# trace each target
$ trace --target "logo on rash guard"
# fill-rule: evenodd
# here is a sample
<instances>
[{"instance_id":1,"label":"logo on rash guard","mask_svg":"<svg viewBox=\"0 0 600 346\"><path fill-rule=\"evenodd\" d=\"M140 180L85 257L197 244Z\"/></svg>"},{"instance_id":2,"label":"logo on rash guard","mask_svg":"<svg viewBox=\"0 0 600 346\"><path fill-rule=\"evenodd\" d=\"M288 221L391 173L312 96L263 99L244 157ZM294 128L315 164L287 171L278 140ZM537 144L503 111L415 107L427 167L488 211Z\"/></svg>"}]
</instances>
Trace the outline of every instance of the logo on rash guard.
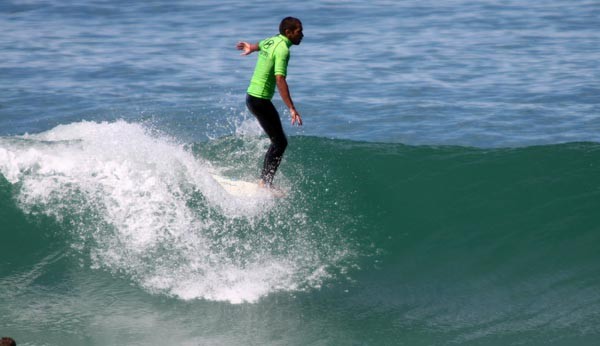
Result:
<instances>
[{"instance_id":1,"label":"logo on rash guard","mask_svg":"<svg viewBox=\"0 0 600 346\"><path fill-rule=\"evenodd\" d=\"M263 46L265 49L269 49L270 46L273 45L274 41L272 40L268 40L270 41L265 42Z\"/></svg>"}]
</instances>

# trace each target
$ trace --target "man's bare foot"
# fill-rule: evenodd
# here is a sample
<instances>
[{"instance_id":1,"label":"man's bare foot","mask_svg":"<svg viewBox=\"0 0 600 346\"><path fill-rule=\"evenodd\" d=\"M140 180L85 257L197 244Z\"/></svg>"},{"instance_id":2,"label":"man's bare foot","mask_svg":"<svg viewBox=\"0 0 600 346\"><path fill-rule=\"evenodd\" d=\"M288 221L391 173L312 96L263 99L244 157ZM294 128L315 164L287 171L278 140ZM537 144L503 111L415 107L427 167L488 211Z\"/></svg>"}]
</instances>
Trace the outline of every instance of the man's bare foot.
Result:
<instances>
[{"instance_id":1,"label":"man's bare foot","mask_svg":"<svg viewBox=\"0 0 600 346\"><path fill-rule=\"evenodd\" d=\"M263 180L259 180L258 185L261 188L267 189L274 197L285 197L286 195L285 191L277 187L276 187L272 184L266 184Z\"/></svg>"}]
</instances>

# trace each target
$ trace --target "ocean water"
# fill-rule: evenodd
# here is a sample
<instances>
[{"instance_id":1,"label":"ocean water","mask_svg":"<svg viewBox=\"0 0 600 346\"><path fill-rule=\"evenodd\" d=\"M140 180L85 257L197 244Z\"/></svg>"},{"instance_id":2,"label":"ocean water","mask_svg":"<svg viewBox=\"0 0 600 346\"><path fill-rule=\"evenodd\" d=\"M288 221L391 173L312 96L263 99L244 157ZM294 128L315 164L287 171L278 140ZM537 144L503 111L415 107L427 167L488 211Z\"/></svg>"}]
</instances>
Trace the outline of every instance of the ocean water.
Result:
<instances>
[{"instance_id":1,"label":"ocean water","mask_svg":"<svg viewBox=\"0 0 600 346\"><path fill-rule=\"evenodd\" d=\"M0 0L0 336L12 336L21 345L488 345L597 345L600 341L600 75L600 2L591 0L369 1L244 2L240 1L101 1ZM234 48L238 40L256 41L276 33L279 21L287 14L301 18L306 39L292 50L288 81L305 126L293 128L281 100L274 96L290 143L275 182L289 192L286 198L237 198L227 195L211 177L212 172L246 180L256 179L268 141L243 103L256 56L242 57Z\"/></svg>"}]
</instances>

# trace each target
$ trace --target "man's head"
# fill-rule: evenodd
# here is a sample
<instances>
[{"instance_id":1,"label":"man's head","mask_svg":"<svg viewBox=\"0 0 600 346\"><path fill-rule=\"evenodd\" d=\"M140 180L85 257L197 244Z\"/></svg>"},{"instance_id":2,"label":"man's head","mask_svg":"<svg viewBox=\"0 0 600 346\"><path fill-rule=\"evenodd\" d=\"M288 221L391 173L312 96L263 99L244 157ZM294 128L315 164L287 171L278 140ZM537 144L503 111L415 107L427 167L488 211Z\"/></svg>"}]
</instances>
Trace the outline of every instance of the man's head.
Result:
<instances>
[{"instance_id":1,"label":"man's head","mask_svg":"<svg viewBox=\"0 0 600 346\"><path fill-rule=\"evenodd\" d=\"M285 17L281 22L279 28L279 33L287 37L293 44L298 45L301 41L303 37L303 29L302 24L299 19L292 17Z\"/></svg>"},{"instance_id":2,"label":"man's head","mask_svg":"<svg viewBox=\"0 0 600 346\"><path fill-rule=\"evenodd\" d=\"M2 337L0 340L0 346L16 346L16 344L15 340L9 337Z\"/></svg>"}]
</instances>

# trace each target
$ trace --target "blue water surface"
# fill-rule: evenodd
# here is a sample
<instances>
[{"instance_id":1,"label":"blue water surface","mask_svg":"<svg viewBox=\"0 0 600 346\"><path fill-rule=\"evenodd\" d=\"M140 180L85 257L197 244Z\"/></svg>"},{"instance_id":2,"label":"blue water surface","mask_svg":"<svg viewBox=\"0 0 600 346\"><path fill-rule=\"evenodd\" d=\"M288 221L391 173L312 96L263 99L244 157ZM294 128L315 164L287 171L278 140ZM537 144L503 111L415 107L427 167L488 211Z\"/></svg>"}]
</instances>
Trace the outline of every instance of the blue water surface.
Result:
<instances>
[{"instance_id":1,"label":"blue water surface","mask_svg":"<svg viewBox=\"0 0 600 346\"><path fill-rule=\"evenodd\" d=\"M485 1L448 0L444 1L269 1L97 1L7 0L0 3L0 95L0 135L34 133L79 120L147 122L187 143L232 134L237 123L251 117L244 107L244 95L256 57L241 57L233 47L238 40L257 41L275 33L281 18L288 15L299 17L304 23L305 39L299 47L293 47L288 79L292 94L306 122L301 130L288 130L289 135L309 135L357 140L414 144L446 144L485 147L522 146L577 141L599 141L600 126L600 2L587 0ZM276 95L275 99L287 127L287 111Z\"/></svg>"}]
</instances>

